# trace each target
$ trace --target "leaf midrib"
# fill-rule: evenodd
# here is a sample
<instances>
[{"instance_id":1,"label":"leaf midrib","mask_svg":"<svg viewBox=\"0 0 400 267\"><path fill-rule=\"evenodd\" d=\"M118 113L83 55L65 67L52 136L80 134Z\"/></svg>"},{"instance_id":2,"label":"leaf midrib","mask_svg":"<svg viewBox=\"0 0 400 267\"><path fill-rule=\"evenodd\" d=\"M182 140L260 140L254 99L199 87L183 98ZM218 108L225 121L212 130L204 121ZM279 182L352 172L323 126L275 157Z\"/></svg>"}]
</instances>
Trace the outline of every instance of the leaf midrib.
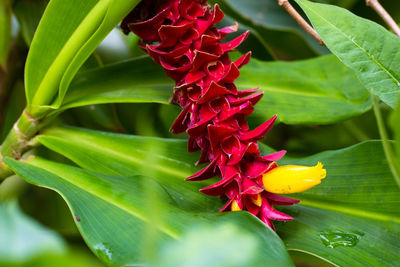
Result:
<instances>
[{"instance_id":1,"label":"leaf midrib","mask_svg":"<svg viewBox=\"0 0 400 267\"><path fill-rule=\"evenodd\" d=\"M321 93L320 94L316 93L308 92L301 91L301 92L288 89L280 89L284 87L279 88L270 86L265 86L261 85L259 86L262 91L276 92L280 93L296 95L301 96L313 97L324 98L338 99L343 100L347 100L347 99L339 97ZM245 83L239 82L237 82L239 89L254 88L254 84Z\"/></svg>"},{"instance_id":2,"label":"leaf midrib","mask_svg":"<svg viewBox=\"0 0 400 267\"><path fill-rule=\"evenodd\" d=\"M70 135L68 138L71 140L73 140L77 143L81 145L87 146L91 148L97 148L94 150L103 152L106 154L110 154L128 161L133 162L137 164L144 164L146 160L141 160L138 158L134 157L130 157L125 154L121 153L119 153L116 151L104 146L93 146L93 142L87 141L83 138L82 139L78 138L77 139L74 135ZM160 163L153 167L160 171L173 176L175 175L179 177L185 178L190 176L193 174L189 173L185 173L178 170L172 169L170 169L161 165ZM61 138L55 136L49 135L41 135L43 136L39 136L39 141L48 138L61 140L61 142L65 141ZM140 151L142 152L144 151L136 148L135 149L136 151ZM181 163L184 165L187 164L179 161L174 161ZM46 144L42 144L45 145L46 147Z\"/></svg>"},{"instance_id":3,"label":"leaf midrib","mask_svg":"<svg viewBox=\"0 0 400 267\"><path fill-rule=\"evenodd\" d=\"M150 91L150 96L154 95L158 96L162 95L157 92L169 93L168 94L172 93L172 85L170 91L165 89L167 86L166 84L162 85L153 84L141 85L131 85L123 86L120 88L116 88L101 90L94 90L91 88L87 90L84 89L79 92L73 93L74 94L69 94L65 101L65 104L69 104L74 102L78 102L82 99L86 99L91 98L102 96L110 94L114 94L118 92L132 91L132 94L139 94L145 91ZM94 85L90 87L96 87L96 84L92 84Z\"/></svg>"},{"instance_id":4,"label":"leaf midrib","mask_svg":"<svg viewBox=\"0 0 400 267\"><path fill-rule=\"evenodd\" d=\"M26 163L37 168L39 168L55 176L84 191L91 195L96 197L118 208L139 219L146 222L150 222L149 220L137 213L135 211L124 206L119 204L118 201L113 200L112 198L106 197L102 194L98 193L97 194L95 190L89 190L83 186L82 186L78 183L70 179L64 177L47 169L40 167L40 165L32 164L34 162L28 163ZM159 225L158 224L160 230L171 237L175 239L176 239L180 238L173 232L166 228ZM58 193L63 194L61 191Z\"/></svg>"},{"instance_id":5,"label":"leaf midrib","mask_svg":"<svg viewBox=\"0 0 400 267\"><path fill-rule=\"evenodd\" d=\"M149 97L140 99L131 97L130 98L124 97L118 97L106 96L100 94L96 96L96 95L89 97L82 98L76 101L72 101L68 103L64 104L59 108L58 112L61 111L71 108L97 104L109 104L112 99L112 103L154 103L166 105L170 104L171 103L167 100L163 100L159 99L156 100ZM104 98L104 100L102 99L100 98Z\"/></svg>"}]
</instances>

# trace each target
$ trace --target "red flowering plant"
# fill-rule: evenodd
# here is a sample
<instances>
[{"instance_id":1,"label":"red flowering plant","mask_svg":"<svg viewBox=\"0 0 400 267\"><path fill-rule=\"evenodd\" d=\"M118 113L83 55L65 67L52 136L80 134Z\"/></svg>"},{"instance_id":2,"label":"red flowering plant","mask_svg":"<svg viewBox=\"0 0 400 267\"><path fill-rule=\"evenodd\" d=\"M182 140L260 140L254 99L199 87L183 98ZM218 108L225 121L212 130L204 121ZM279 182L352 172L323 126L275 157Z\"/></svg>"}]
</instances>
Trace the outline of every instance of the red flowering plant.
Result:
<instances>
[{"instance_id":1,"label":"red flowering plant","mask_svg":"<svg viewBox=\"0 0 400 267\"><path fill-rule=\"evenodd\" d=\"M361 18L342 8L306 0L208 0L177 0L0 0L0 266L53 266L55 261L70 266L99 266L91 253L110 266L293 266L298 263L314 266L316 258L309 259L289 250L305 252L339 266L397 266L399 261L400 206L400 142L391 142L390 137L400 140L400 107L396 108L400 95L400 38L400 28L376 0L365 1L387 22L391 32L370 20ZM354 1L335 1L359 15L377 19ZM329 177L318 187L327 172L321 162L327 165ZM400 14L394 0L389 10ZM394 113L388 124L385 119L388 113ZM299 13L301 8L313 26ZM281 123L270 131L278 117ZM285 195L298 192L293 199ZM272 148L289 150L276 152ZM385 131L390 124L392 132Z\"/></svg>"},{"instance_id":2,"label":"red flowering plant","mask_svg":"<svg viewBox=\"0 0 400 267\"><path fill-rule=\"evenodd\" d=\"M212 8L203 0L171 0L165 1L143 0L124 20L121 26L125 33L133 32L142 38L141 47L153 58L155 62L163 67L167 75L175 81L175 88L171 101L181 106L183 110L173 124L170 130L177 134L186 131L189 137L188 144L188 152L202 151L198 164L211 162L204 168L186 179L190 181L198 181L218 176L221 180L214 184L200 190L205 194L229 199L220 211L233 211L246 210L258 217L265 223L273 228L272 220L288 221L293 218L274 209L273 205L292 205L300 201L275 194L298 192L309 188L317 184L325 177L326 173L321 164L310 170L305 178L302 169L293 171L299 176L297 181L289 181L288 176L294 177L288 172L278 171L278 175L270 176L270 172L276 173L277 161L284 156L285 150L268 155L261 155L257 142L264 138L275 122L276 115L255 129L249 129L246 118L254 111L254 107L264 94L258 88L239 91L233 82L240 76L239 69L250 61L251 51L245 54L235 61L231 61L228 53L236 48L245 40L249 31L228 42L221 42L227 35L237 31L238 24L219 29L215 26L225 16L217 4Z\"/></svg>"}]
</instances>

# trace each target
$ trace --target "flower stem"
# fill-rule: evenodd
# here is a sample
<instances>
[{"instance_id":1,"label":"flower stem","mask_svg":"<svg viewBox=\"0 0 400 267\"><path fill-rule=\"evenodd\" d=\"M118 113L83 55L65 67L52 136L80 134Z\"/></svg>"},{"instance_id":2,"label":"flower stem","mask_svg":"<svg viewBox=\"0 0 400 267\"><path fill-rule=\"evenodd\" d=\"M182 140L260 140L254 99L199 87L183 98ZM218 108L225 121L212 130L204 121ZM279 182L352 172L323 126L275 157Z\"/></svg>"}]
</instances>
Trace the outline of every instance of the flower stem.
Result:
<instances>
[{"instance_id":1,"label":"flower stem","mask_svg":"<svg viewBox=\"0 0 400 267\"><path fill-rule=\"evenodd\" d=\"M318 34L313 27L308 24L306 20L302 17L290 3L289 0L278 0L278 4L284 8L300 26L312 37L322 46L326 46L325 45L322 39Z\"/></svg>"},{"instance_id":2,"label":"flower stem","mask_svg":"<svg viewBox=\"0 0 400 267\"><path fill-rule=\"evenodd\" d=\"M379 2L378 0L366 0L366 5L369 6L374 9L377 13L393 31L396 35L400 37L400 28L397 24L389 14L383 7Z\"/></svg>"},{"instance_id":3,"label":"flower stem","mask_svg":"<svg viewBox=\"0 0 400 267\"><path fill-rule=\"evenodd\" d=\"M4 164L3 159L5 157L9 157L17 159L20 159L25 152L31 148L31 140L35 135L39 129L39 121L31 116L24 110L22 114L9 133L1 146L0 153L0 180L4 179L12 175L14 173Z\"/></svg>"},{"instance_id":4,"label":"flower stem","mask_svg":"<svg viewBox=\"0 0 400 267\"><path fill-rule=\"evenodd\" d=\"M380 135L382 142L382 144L387 161L394 178L400 189L400 169L396 161L392 147L389 141L387 132L384 123L379 105L379 100L373 94L372 98L373 102L373 107Z\"/></svg>"}]
</instances>

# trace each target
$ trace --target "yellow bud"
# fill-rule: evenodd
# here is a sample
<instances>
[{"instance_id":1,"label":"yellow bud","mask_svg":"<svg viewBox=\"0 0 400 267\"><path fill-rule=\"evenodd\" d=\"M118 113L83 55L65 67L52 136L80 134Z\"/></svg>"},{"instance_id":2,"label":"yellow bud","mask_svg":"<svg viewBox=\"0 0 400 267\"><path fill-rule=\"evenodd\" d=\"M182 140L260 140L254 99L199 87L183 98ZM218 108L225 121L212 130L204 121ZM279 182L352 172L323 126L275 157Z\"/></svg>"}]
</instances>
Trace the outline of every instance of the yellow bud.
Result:
<instances>
[{"instance_id":1,"label":"yellow bud","mask_svg":"<svg viewBox=\"0 0 400 267\"><path fill-rule=\"evenodd\" d=\"M263 181L265 190L272 193L284 194L297 193L305 191L321 183L321 179L324 179L326 176L326 171L323 167L322 163L318 162L316 166L312 167L292 165L280 166L275 168L268 172L263 175Z\"/></svg>"},{"instance_id":2,"label":"yellow bud","mask_svg":"<svg viewBox=\"0 0 400 267\"><path fill-rule=\"evenodd\" d=\"M236 200L233 200L231 204L231 211L241 211L241 209L238 204Z\"/></svg>"},{"instance_id":3,"label":"yellow bud","mask_svg":"<svg viewBox=\"0 0 400 267\"><path fill-rule=\"evenodd\" d=\"M256 194L258 195L251 195L250 198L253 204L254 204L259 207L261 207L262 203L262 199L260 194Z\"/></svg>"}]
</instances>

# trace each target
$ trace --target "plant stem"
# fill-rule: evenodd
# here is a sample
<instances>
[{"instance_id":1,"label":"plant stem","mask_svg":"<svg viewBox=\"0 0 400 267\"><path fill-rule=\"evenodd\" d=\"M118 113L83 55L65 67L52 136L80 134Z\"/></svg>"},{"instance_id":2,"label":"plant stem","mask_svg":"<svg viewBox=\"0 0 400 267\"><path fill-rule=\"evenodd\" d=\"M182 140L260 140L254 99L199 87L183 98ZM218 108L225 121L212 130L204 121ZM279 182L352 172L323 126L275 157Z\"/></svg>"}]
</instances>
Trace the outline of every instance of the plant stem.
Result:
<instances>
[{"instance_id":1,"label":"plant stem","mask_svg":"<svg viewBox=\"0 0 400 267\"><path fill-rule=\"evenodd\" d=\"M3 157L9 157L17 159L20 159L24 153L32 147L30 142L31 140L39 130L39 121L31 116L24 110L22 114L11 130L1 146L0 155L0 180L8 177L12 175L12 171L3 163Z\"/></svg>"},{"instance_id":2,"label":"plant stem","mask_svg":"<svg viewBox=\"0 0 400 267\"><path fill-rule=\"evenodd\" d=\"M13 172L3 163L1 153L0 155L0 181L6 179L8 177L13 175Z\"/></svg>"},{"instance_id":3,"label":"plant stem","mask_svg":"<svg viewBox=\"0 0 400 267\"><path fill-rule=\"evenodd\" d=\"M322 39L315 30L314 28L309 25L306 21L296 10L290 3L289 0L278 0L278 4L284 8L300 26L312 37L316 40L318 41L318 42L321 46L325 46L325 45Z\"/></svg>"},{"instance_id":4,"label":"plant stem","mask_svg":"<svg viewBox=\"0 0 400 267\"><path fill-rule=\"evenodd\" d=\"M373 107L380 135L382 142L382 144L387 161L394 178L400 189L400 169L397 165L393 150L388 138L388 136L384 123L379 105L379 102L375 95L372 96L373 103Z\"/></svg>"},{"instance_id":5,"label":"plant stem","mask_svg":"<svg viewBox=\"0 0 400 267\"><path fill-rule=\"evenodd\" d=\"M372 7L385 22L393 31L396 35L400 37L400 28L397 24L389 14L383 7L379 2L378 0L366 0L366 5Z\"/></svg>"}]
</instances>

